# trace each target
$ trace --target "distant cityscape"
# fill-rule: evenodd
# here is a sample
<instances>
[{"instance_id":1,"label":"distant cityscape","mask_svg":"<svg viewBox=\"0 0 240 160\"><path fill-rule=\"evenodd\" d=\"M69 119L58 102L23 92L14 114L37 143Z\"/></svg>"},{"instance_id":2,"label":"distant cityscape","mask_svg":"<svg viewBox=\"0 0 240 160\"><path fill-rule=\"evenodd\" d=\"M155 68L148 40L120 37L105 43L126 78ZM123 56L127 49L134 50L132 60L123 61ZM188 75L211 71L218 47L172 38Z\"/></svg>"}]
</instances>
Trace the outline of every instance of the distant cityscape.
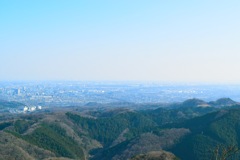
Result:
<instances>
[{"instance_id":1,"label":"distant cityscape","mask_svg":"<svg viewBox=\"0 0 240 160\"><path fill-rule=\"evenodd\" d=\"M20 102L29 106L49 106L47 107L76 106L83 105L90 102L103 103L116 103L120 102L139 103L161 103L180 102L192 98L197 98L209 101L224 97L229 97L236 101L240 101L240 85L218 85L174 84L162 84L154 82L83 82L77 82L71 81L73 82L0 82L0 100L15 101Z\"/></svg>"}]
</instances>

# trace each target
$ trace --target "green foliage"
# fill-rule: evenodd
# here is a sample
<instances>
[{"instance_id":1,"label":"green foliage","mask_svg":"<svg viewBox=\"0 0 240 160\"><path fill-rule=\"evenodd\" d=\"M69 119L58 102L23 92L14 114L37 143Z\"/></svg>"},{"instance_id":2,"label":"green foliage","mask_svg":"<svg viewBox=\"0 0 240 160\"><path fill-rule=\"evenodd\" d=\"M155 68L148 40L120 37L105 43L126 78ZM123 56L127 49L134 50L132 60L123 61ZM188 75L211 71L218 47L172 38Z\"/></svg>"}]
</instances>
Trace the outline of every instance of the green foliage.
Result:
<instances>
[{"instance_id":1,"label":"green foliage","mask_svg":"<svg viewBox=\"0 0 240 160\"><path fill-rule=\"evenodd\" d=\"M12 122L2 122L4 123L0 123L0 130L2 130L12 125Z\"/></svg>"},{"instance_id":2,"label":"green foliage","mask_svg":"<svg viewBox=\"0 0 240 160\"><path fill-rule=\"evenodd\" d=\"M198 135L191 135L184 138L181 143L177 145L172 149L169 150L172 152L181 159L192 160L209 160L209 157L213 156L212 155L212 148L214 148L218 142L208 137L201 134L196 134Z\"/></svg>"},{"instance_id":3,"label":"green foliage","mask_svg":"<svg viewBox=\"0 0 240 160\"><path fill-rule=\"evenodd\" d=\"M84 159L84 153L82 148L72 139L66 135L66 131L57 125L55 124L49 124L43 123L40 127L34 130L31 134L27 135L20 135L19 132L14 132L16 133L10 132L14 135L25 140L30 143L38 146L39 147L49 150L53 152L58 156L63 157L67 157L77 159ZM18 131L22 129L25 124L21 121L20 120L17 124ZM21 127L20 123L24 125Z\"/></svg>"},{"instance_id":4,"label":"green foliage","mask_svg":"<svg viewBox=\"0 0 240 160\"><path fill-rule=\"evenodd\" d=\"M101 142L104 146L108 146L128 127L130 131L131 132L127 133L128 139L129 138L142 132L146 131L148 128L156 125L154 122L141 114L140 113L128 112L129 113L120 114L113 117L107 118L101 118L95 119L82 117L78 115L70 113L66 113L69 119L76 123L83 129L87 131L89 136Z\"/></svg>"},{"instance_id":5,"label":"green foliage","mask_svg":"<svg viewBox=\"0 0 240 160\"><path fill-rule=\"evenodd\" d=\"M128 141L125 141L115 146L108 149L104 149L97 154L91 159L94 160L100 160L98 159L105 160L113 159L111 158L113 157L117 154L121 154L128 146L130 141L126 140Z\"/></svg>"},{"instance_id":6,"label":"green foliage","mask_svg":"<svg viewBox=\"0 0 240 160\"><path fill-rule=\"evenodd\" d=\"M239 147L240 145L240 109L229 109L216 112L211 107L191 107L193 104L190 100L185 107L171 109L161 108L154 110L141 111L137 112L121 111L111 112L108 116L108 112L104 112L104 116L99 116L97 119L84 117L70 112L65 114L64 121L56 119L47 123L47 119L42 114L25 116L20 118L13 123L7 122L0 124L0 130L3 130L13 135L41 148L51 151L59 157L66 157L74 159L85 159L83 145L88 152L94 144L96 148L100 146L94 139L102 144L104 148L91 152L95 159L110 159L117 155L125 154L125 151L139 142L138 137L142 137L143 133L152 132L149 134L163 138L164 129L178 128L192 131L188 135L173 142L169 133L165 136L170 139L165 143L172 143L167 149L180 158L186 160L209 160L212 156L213 151L215 147L221 144L225 146L233 145ZM75 132L74 138L68 136L70 132L60 127L59 123L65 123L70 125L68 129ZM88 148L80 142L73 139L78 135L82 142L90 143L94 142L92 146ZM216 157L221 157L225 151L219 148ZM172 135L180 134L173 129ZM12 125L8 132L5 128ZM59 118L60 114L54 117ZM149 146L143 146L148 149ZM227 148L226 151L232 151Z\"/></svg>"},{"instance_id":7,"label":"green foliage","mask_svg":"<svg viewBox=\"0 0 240 160\"><path fill-rule=\"evenodd\" d=\"M233 110L221 111L193 119L190 120L178 125L185 128L189 128L193 133L189 136L184 138L176 147L170 150L182 159L210 160L211 155L212 151L216 146L220 144L228 146L231 145L238 146L240 145L239 141L240 135L240 109L235 109ZM183 152L187 150L189 152Z\"/></svg>"},{"instance_id":8,"label":"green foliage","mask_svg":"<svg viewBox=\"0 0 240 160\"><path fill-rule=\"evenodd\" d=\"M26 132L28 128L33 124L35 123L33 121L21 120L17 120L16 122L15 120L14 127L15 131L21 134L25 132L25 130Z\"/></svg>"},{"instance_id":9,"label":"green foliage","mask_svg":"<svg viewBox=\"0 0 240 160\"><path fill-rule=\"evenodd\" d=\"M239 151L238 147L233 145L228 146L218 145L213 152L213 155L212 160L229 160L233 158L236 159L237 155Z\"/></svg>"},{"instance_id":10,"label":"green foliage","mask_svg":"<svg viewBox=\"0 0 240 160\"><path fill-rule=\"evenodd\" d=\"M177 108L171 109L163 108L159 108L155 110L147 111L142 111L143 114L150 119L151 119L155 122L160 126L167 125L165 124L178 123L183 122L189 119L200 116L216 111L216 109L212 107L197 107L195 106L191 107L190 108L188 102L185 107L184 104L182 104Z\"/></svg>"}]
</instances>

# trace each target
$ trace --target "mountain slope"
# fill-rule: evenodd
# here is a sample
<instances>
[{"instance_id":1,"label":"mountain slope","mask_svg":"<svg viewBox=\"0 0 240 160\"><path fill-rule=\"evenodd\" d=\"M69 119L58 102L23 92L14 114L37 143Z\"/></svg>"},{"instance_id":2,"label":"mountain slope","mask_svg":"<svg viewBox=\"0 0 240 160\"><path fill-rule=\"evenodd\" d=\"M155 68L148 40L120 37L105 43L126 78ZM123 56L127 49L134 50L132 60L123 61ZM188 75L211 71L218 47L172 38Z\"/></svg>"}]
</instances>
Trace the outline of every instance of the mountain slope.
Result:
<instances>
[{"instance_id":1,"label":"mountain slope","mask_svg":"<svg viewBox=\"0 0 240 160\"><path fill-rule=\"evenodd\" d=\"M215 107L226 107L236 105L240 104L239 103L232 100L233 99L227 98L222 98L218 99L219 100L209 102L209 104Z\"/></svg>"},{"instance_id":2,"label":"mountain slope","mask_svg":"<svg viewBox=\"0 0 240 160\"><path fill-rule=\"evenodd\" d=\"M170 150L175 154L182 159L187 160L195 159L196 160L208 160L213 155L213 151L217 145L222 145L226 146L231 145L236 145L240 148L240 109L232 109L230 110L224 110L217 112L208 114L204 116L192 119L183 123L178 126L181 127L189 128L192 133L184 138L180 143Z\"/></svg>"},{"instance_id":3,"label":"mountain slope","mask_svg":"<svg viewBox=\"0 0 240 160\"><path fill-rule=\"evenodd\" d=\"M206 102L196 99L191 99L180 104L174 108L161 108L150 110L135 111L126 109L119 109L107 111L99 111L90 112L90 116L87 114L89 110L84 111L79 111L75 109L62 111L58 111L17 115L6 120L0 122L0 153L6 159L80 159L84 160L88 159L97 160L127 160L138 154L135 158L148 157L148 153L152 151L166 150L171 152L178 157L184 160L208 160L212 156L212 152L217 145L221 144L226 146L233 145L240 146L240 106L236 105L223 107L205 107ZM229 104L224 100L220 100L219 103ZM14 154L9 154L14 151Z\"/></svg>"}]
</instances>

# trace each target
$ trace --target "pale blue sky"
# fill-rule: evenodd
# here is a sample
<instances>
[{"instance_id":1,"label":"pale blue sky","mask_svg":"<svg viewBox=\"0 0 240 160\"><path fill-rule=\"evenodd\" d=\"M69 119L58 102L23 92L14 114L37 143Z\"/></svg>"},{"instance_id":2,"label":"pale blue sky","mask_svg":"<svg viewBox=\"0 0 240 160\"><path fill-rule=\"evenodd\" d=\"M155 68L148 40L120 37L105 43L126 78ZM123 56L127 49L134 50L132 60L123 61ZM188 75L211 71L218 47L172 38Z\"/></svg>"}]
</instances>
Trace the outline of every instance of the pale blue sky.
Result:
<instances>
[{"instance_id":1,"label":"pale blue sky","mask_svg":"<svg viewBox=\"0 0 240 160\"><path fill-rule=\"evenodd\" d=\"M111 0L37 0L0 0L0 53L1 57L0 68L0 80L141 80L195 82L240 82L240 65L240 0L234 0L196 0L170 0L166 1L160 0L121 0L117 1Z\"/></svg>"}]
</instances>

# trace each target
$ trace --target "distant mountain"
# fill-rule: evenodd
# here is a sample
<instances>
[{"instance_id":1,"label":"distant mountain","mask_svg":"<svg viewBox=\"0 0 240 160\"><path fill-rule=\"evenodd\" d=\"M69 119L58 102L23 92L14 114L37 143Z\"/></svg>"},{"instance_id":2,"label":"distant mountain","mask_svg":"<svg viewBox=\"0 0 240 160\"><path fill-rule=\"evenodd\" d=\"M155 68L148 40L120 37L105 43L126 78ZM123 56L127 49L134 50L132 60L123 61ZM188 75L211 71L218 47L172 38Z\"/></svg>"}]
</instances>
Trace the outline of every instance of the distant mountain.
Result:
<instances>
[{"instance_id":1,"label":"distant mountain","mask_svg":"<svg viewBox=\"0 0 240 160\"><path fill-rule=\"evenodd\" d=\"M222 99L217 99L219 100L209 102L210 105L217 107L222 107L231 106L239 104L240 103L236 102L229 98L220 98Z\"/></svg>"},{"instance_id":2,"label":"distant mountain","mask_svg":"<svg viewBox=\"0 0 240 160\"><path fill-rule=\"evenodd\" d=\"M194 98L195 99L191 99L184 101L181 105L181 107L194 107L205 106L209 106L208 103L202 100Z\"/></svg>"},{"instance_id":3,"label":"distant mountain","mask_svg":"<svg viewBox=\"0 0 240 160\"><path fill-rule=\"evenodd\" d=\"M200 99L194 98L193 99L189 99L184 101L185 102L175 103L169 104L167 107L175 109L180 108L187 108L202 107L211 107L211 105L210 105L206 102Z\"/></svg>"},{"instance_id":4,"label":"distant mountain","mask_svg":"<svg viewBox=\"0 0 240 160\"><path fill-rule=\"evenodd\" d=\"M215 101L206 102L200 99L192 98L194 99L189 99L181 103L177 103L169 104L168 107L171 108L184 108L201 107L227 107L237 105L239 105L240 103L236 102L229 98L221 98Z\"/></svg>"},{"instance_id":5,"label":"distant mountain","mask_svg":"<svg viewBox=\"0 0 240 160\"><path fill-rule=\"evenodd\" d=\"M170 105L166 107L162 107L154 110L151 110L143 111L143 114L154 120L157 124L161 126L162 125L172 123L178 123L186 120L189 119L200 116L219 110L218 108L212 107L206 102L198 99L190 99L183 102L184 103L170 104Z\"/></svg>"}]
</instances>

